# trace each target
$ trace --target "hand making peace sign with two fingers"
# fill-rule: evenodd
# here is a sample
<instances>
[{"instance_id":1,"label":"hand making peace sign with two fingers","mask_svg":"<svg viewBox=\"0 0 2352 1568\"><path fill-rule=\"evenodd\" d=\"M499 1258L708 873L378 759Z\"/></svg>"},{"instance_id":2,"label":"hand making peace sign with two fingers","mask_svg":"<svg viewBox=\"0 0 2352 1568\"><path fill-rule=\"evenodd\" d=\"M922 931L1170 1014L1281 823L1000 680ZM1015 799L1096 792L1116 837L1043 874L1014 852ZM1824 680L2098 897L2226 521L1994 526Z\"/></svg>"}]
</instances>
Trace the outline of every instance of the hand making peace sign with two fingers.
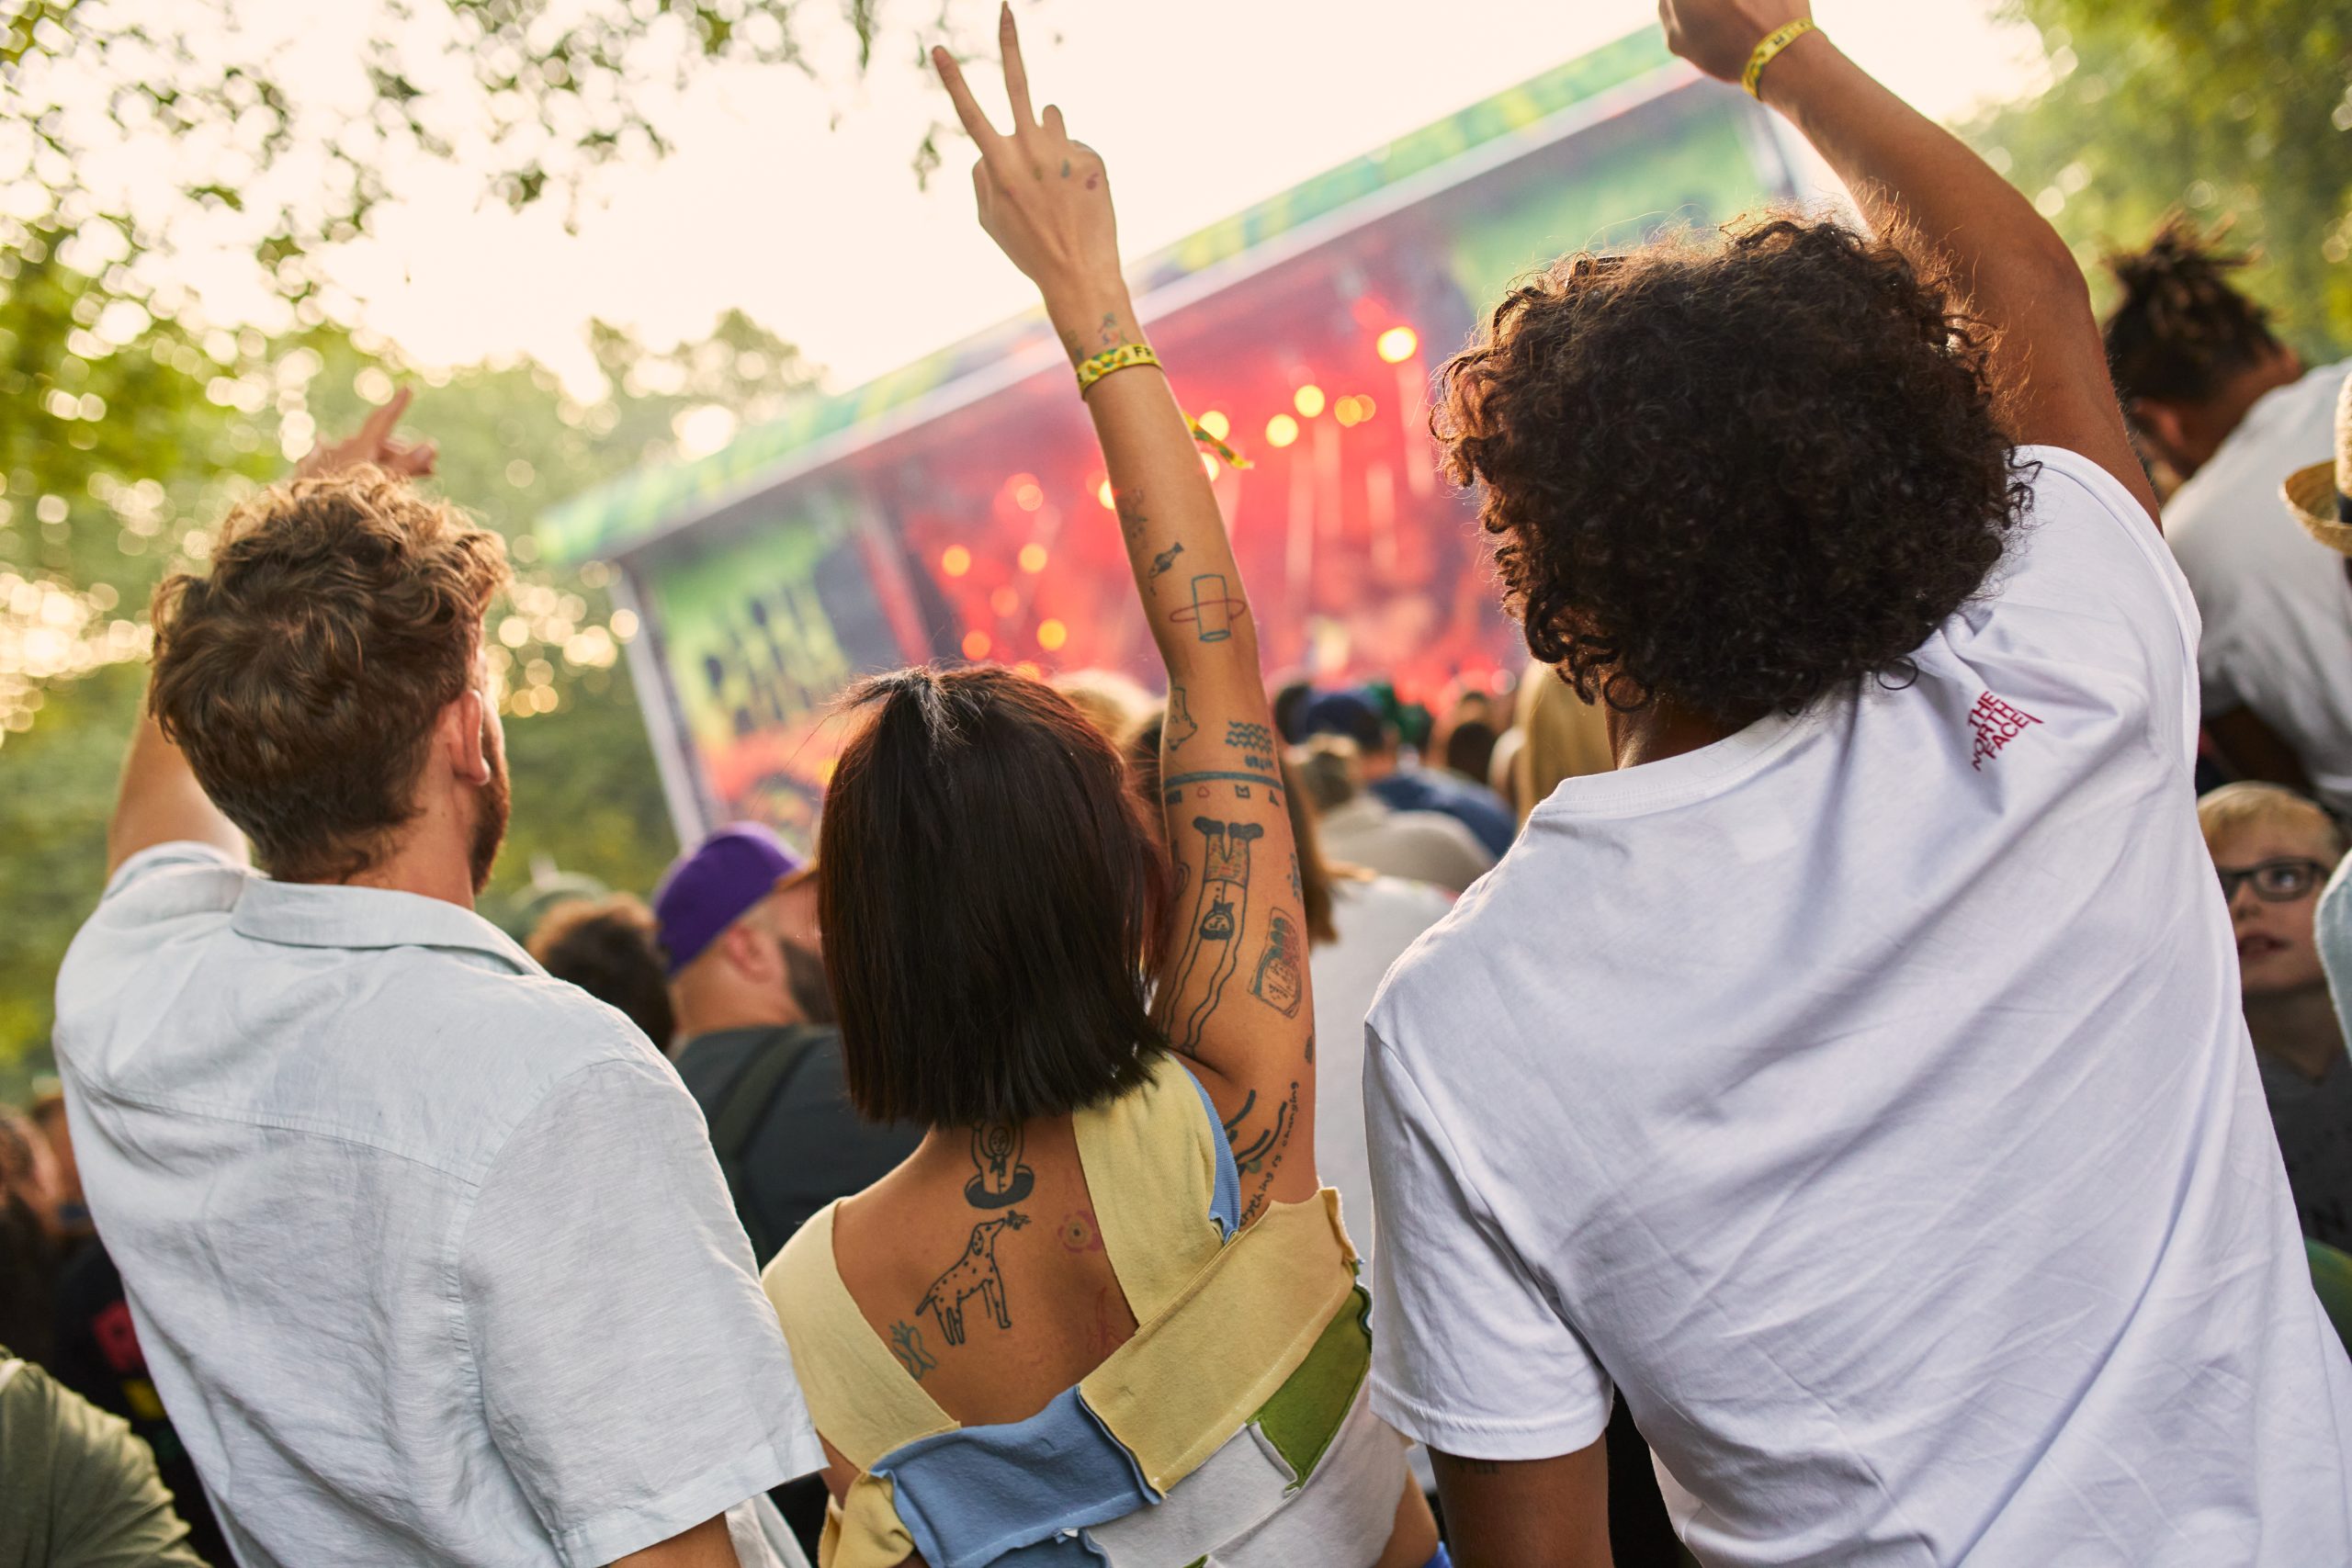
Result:
<instances>
[{"instance_id":1,"label":"hand making peace sign with two fingers","mask_svg":"<svg viewBox=\"0 0 2352 1568\"><path fill-rule=\"evenodd\" d=\"M1092 149L1069 138L1059 108L1049 104L1039 116L1034 112L1015 23L1009 4L1001 10L1000 30L1004 78L1012 120L1011 134L999 133L979 106L958 64L944 48L934 48L932 57L963 125L982 153L973 172L980 224L1019 269L1037 284L1075 355L1082 345L1070 343L1064 312L1083 310L1093 295L1121 287L1114 215L1103 161Z\"/></svg>"}]
</instances>

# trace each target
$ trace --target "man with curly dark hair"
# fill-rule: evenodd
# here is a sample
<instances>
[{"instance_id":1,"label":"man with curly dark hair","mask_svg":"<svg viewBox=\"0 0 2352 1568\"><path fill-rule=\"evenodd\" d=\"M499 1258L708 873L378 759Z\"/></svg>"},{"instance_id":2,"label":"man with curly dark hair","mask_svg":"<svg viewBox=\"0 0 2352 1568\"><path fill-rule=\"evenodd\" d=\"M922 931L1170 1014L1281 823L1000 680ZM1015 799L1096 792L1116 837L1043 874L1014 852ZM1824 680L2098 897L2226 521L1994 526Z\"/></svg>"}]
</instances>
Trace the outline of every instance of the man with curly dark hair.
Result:
<instances>
[{"instance_id":1,"label":"man with curly dark hair","mask_svg":"<svg viewBox=\"0 0 2352 1568\"><path fill-rule=\"evenodd\" d=\"M2116 404L2083 276L2050 225L1973 154L1871 80L1813 27L1803 0L1665 0L1671 46L1786 114L1847 182L1871 230L1783 216L1611 256L1572 255L1515 288L1444 376L1435 424L1455 479L1473 484L1532 650L1606 711L1617 771L1561 783L1506 857L1394 970L1368 1021L1366 1095L1380 1233L1374 1406L1433 1450L1458 1562L1521 1567L1606 1562L1604 1427L1620 1391L1653 1449L1677 1529L1707 1564L2352 1562L2352 1373L2312 1294L2237 998L2231 933L2193 815L2197 619Z\"/></svg>"}]
</instances>

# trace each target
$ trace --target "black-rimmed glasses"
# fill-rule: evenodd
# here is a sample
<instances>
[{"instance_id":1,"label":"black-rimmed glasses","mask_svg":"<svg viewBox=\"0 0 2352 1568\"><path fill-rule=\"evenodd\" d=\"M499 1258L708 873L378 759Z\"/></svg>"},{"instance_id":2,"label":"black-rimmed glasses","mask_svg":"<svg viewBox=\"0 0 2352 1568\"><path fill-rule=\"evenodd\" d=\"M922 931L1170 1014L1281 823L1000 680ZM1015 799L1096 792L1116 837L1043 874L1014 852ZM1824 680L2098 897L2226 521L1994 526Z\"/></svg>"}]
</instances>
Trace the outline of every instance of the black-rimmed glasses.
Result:
<instances>
[{"instance_id":1,"label":"black-rimmed glasses","mask_svg":"<svg viewBox=\"0 0 2352 1568\"><path fill-rule=\"evenodd\" d=\"M2226 903L2233 901L2239 887L2250 885L2259 899L2275 903L2291 902L2312 894L2327 877L2330 868L2323 861L2300 857L2282 857L2263 862L2249 867L2216 867Z\"/></svg>"}]
</instances>

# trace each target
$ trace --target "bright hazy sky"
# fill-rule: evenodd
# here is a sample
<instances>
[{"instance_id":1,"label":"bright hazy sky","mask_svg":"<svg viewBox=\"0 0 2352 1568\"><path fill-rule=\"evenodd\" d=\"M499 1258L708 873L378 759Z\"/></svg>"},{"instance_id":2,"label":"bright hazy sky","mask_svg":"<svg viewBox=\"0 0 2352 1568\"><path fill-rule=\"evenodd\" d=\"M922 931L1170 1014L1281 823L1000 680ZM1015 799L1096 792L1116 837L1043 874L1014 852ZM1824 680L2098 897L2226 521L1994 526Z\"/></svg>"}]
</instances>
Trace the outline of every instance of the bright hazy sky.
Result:
<instances>
[{"instance_id":1,"label":"bright hazy sky","mask_svg":"<svg viewBox=\"0 0 2352 1568\"><path fill-rule=\"evenodd\" d=\"M967 144L956 134L929 193L917 190L908 164L924 124L945 106L906 68L901 47L852 96L838 97L788 72L739 73L710 82L669 122L678 149L669 159L604 175L577 235L566 235L554 203L518 217L480 205L478 175L430 165L403 175L404 203L379 212L376 235L338 257L334 274L363 304L365 320L424 361L447 364L527 351L575 378L588 373L583 328L592 316L628 323L658 345L704 333L720 309L738 305L806 350L837 389L854 384L1031 304L1029 290L971 220ZM1644 0L1040 0L1021 7L1038 102L1059 101L1073 132L1104 152L1120 192L1123 248L1136 257L1347 158L1656 19ZM2021 90L2035 75L2032 37L1990 21L1988 0L1818 0L1821 23L1867 67L1931 114L1948 118Z\"/></svg>"}]
</instances>

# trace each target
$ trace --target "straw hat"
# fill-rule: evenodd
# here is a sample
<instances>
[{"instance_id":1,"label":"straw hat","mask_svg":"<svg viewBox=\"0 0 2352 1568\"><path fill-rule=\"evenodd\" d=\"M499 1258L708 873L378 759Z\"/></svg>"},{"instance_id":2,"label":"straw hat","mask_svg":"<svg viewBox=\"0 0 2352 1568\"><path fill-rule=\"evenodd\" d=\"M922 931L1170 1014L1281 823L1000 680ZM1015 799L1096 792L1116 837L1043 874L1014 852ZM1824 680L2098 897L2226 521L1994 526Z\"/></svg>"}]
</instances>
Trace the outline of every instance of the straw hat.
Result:
<instances>
[{"instance_id":1,"label":"straw hat","mask_svg":"<svg viewBox=\"0 0 2352 1568\"><path fill-rule=\"evenodd\" d=\"M2284 501L2301 525L2318 542L2342 554L2352 556L2352 377L2347 377L2341 389L2335 412L2334 461L2313 464L2291 474L2281 486Z\"/></svg>"}]
</instances>

